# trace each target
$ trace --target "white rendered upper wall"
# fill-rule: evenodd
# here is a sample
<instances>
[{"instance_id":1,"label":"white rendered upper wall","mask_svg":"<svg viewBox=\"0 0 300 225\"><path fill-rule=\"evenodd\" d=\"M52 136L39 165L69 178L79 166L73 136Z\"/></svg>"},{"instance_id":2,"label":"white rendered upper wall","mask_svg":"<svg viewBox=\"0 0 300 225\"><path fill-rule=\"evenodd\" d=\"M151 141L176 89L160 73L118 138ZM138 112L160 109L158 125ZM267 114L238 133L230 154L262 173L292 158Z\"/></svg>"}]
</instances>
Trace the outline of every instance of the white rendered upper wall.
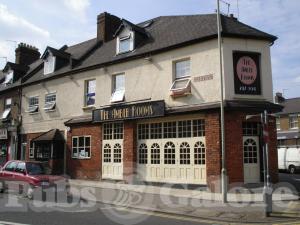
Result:
<instances>
[{"instance_id":1,"label":"white rendered upper wall","mask_svg":"<svg viewBox=\"0 0 300 225\"><path fill-rule=\"evenodd\" d=\"M73 117L84 115L91 114L91 110L85 109L85 80L96 79L96 85L95 108L109 105L113 87L112 75L121 73L125 73L125 103L140 101L145 101L164 100L167 108L195 105L215 103L220 101L219 59L217 44L216 39L151 56L151 60L143 59L139 59L110 66L104 69L96 69L72 75L72 80L69 76L52 80L26 87L23 88L22 106L23 126L22 133L31 133L47 131L55 128L65 130L64 122ZM272 81L269 44L265 41L244 40L224 38L223 42L224 62L224 72L225 82L224 91L226 100L231 100L243 98L254 99L264 99L272 101ZM262 95L256 96L239 96L234 93L232 50L247 51L252 51L261 53L261 65ZM170 88L174 80L174 62L183 59L190 59L191 94L183 97L175 98L171 97L170 92ZM45 102L45 94L52 92L56 92L56 109L51 112L47 112L43 109ZM29 114L27 111L30 96L39 96L39 112L34 114Z\"/></svg>"}]
</instances>

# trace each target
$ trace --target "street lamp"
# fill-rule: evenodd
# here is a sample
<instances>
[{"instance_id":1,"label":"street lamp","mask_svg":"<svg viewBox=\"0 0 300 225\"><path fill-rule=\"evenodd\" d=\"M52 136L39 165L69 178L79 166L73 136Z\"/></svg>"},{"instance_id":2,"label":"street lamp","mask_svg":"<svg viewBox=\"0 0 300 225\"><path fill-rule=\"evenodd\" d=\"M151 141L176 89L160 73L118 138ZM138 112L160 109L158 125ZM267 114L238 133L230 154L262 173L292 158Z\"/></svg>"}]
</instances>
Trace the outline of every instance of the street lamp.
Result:
<instances>
[{"instance_id":1,"label":"street lamp","mask_svg":"<svg viewBox=\"0 0 300 225\"><path fill-rule=\"evenodd\" d=\"M261 123L263 127L263 140L264 144L263 151L263 158L264 178L263 199L265 206L265 216L269 216L272 211L272 191L270 183L269 164L269 147L268 149L269 136L267 128L268 128L268 115L274 115L272 114L268 114L266 110L264 110L264 112L259 114L251 115L246 115L246 120L248 120L254 117L260 116L261 118Z\"/></svg>"},{"instance_id":2,"label":"street lamp","mask_svg":"<svg viewBox=\"0 0 300 225\"><path fill-rule=\"evenodd\" d=\"M220 76L220 100L221 128L221 141L222 161L221 179L222 193L222 199L223 203L227 203L227 177L226 166L225 145L225 134L224 113L224 109L223 82L223 75L222 56L222 52L221 31L221 27L220 6L220 0L217 0L217 18L218 42L219 56Z\"/></svg>"}]
</instances>

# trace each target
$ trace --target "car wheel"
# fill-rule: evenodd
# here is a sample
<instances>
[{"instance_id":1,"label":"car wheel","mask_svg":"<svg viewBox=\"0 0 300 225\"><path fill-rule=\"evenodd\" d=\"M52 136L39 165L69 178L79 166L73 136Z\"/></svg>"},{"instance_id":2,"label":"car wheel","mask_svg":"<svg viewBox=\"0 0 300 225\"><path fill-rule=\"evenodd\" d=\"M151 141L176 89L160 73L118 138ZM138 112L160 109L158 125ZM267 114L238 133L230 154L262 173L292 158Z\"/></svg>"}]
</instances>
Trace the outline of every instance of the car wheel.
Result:
<instances>
[{"instance_id":1,"label":"car wheel","mask_svg":"<svg viewBox=\"0 0 300 225\"><path fill-rule=\"evenodd\" d=\"M291 174L295 174L296 172L296 167L294 165L290 165L289 168L289 173Z\"/></svg>"}]
</instances>

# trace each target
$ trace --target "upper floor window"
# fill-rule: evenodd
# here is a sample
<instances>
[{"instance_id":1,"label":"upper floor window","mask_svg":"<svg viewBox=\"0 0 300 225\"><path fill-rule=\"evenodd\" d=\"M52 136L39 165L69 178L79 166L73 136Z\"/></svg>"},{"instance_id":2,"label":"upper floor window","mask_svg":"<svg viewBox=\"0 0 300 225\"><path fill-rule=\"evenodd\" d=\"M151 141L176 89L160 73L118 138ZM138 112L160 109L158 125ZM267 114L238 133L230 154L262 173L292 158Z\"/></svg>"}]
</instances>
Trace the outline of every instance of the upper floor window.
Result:
<instances>
[{"instance_id":1,"label":"upper floor window","mask_svg":"<svg viewBox=\"0 0 300 225\"><path fill-rule=\"evenodd\" d=\"M8 116L10 113L11 112L12 100L11 98L7 98L6 100L5 98L5 102L4 109L5 109L2 115L2 119L5 120L9 117Z\"/></svg>"},{"instance_id":2,"label":"upper floor window","mask_svg":"<svg viewBox=\"0 0 300 225\"><path fill-rule=\"evenodd\" d=\"M34 113L39 111L39 97L37 96L33 96L35 97L30 97L29 99L28 112L30 113Z\"/></svg>"},{"instance_id":3,"label":"upper floor window","mask_svg":"<svg viewBox=\"0 0 300 225\"><path fill-rule=\"evenodd\" d=\"M133 32L129 32L124 35L121 34L118 38L117 41L117 54L125 53L133 50L134 46L134 34Z\"/></svg>"},{"instance_id":4,"label":"upper floor window","mask_svg":"<svg viewBox=\"0 0 300 225\"><path fill-rule=\"evenodd\" d=\"M45 97L45 101L44 110L47 111L54 110L56 106L56 93L48 93L50 94L46 94Z\"/></svg>"},{"instance_id":5,"label":"upper floor window","mask_svg":"<svg viewBox=\"0 0 300 225\"><path fill-rule=\"evenodd\" d=\"M6 73L5 78L5 79L3 83L4 85L8 85L13 83L13 79L14 73L12 70L10 70Z\"/></svg>"},{"instance_id":6,"label":"upper floor window","mask_svg":"<svg viewBox=\"0 0 300 225\"><path fill-rule=\"evenodd\" d=\"M190 74L190 61L188 58L187 60L183 60L174 62L173 66L174 74L174 78L175 78L171 88L172 96L180 95L184 95L185 94L190 93L190 87L191 83Z\"/></svg>"},{"instance_id":7,"label":"upper floor window","mask_svg":"<svg viewBox=\"0 0 300 225\"><path fill-rule=\"evenodd\" d=\"M277 130L280 130L281 129L280 124L280 118L278 118L280 117L276 118L276 126Z\"/></svg>"},{"instance_id":8,"label":"upper floor window","mask_svg":"<svg viewBox=\"0 0 300 225\"><path fill-rule=\"evenodd\" d=\"M96 81L95 79L93 80L87 80L85 83L85 105L87 106L91 106L95 105L95 97L96 85Z\"/></svg>"},{"instance_id":9,"label":"upper floor window","mask_svg":"<svg viewBox=\"0 0 300 225\"><path fill-rule=\"evenodd\" d=\"M123 74L116 74L118 75L113 75L113 91L111 99L111 102L119 102L124 100L125 92L125 75Z\"/></svg>"},{"instance_id":10,"label":"upper floor window","mask_svg":"<svg viewBox=\"0 0 300 225\"><path fill-rule=\"evenodd\" d=\"M289 118L289 128L292 129L297 129L298 127L298 115L290 115Z\"/></svg>"},{"instance_id":11,"label":"upper floor window","mask_svg":"<svg viewBox=\"0 0 300 225\"><path fill-rule=\"evenodd\" d=\"M44 60L44 75L46 75L54 72L55 68L55 63L56 59L54 55L53 57L53 55L49 53L48 57L45 59Z\"/></svg>"}]
</instances>

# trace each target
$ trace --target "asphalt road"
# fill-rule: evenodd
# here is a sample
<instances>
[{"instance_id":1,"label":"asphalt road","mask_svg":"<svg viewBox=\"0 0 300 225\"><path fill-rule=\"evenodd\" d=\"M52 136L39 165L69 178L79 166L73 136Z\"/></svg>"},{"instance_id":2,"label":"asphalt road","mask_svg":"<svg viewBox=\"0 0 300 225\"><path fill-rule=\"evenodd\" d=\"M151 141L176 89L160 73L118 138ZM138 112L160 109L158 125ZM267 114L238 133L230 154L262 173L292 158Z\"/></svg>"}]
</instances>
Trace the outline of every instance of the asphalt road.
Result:
<instances>
[{"instance_id":1,"label":"asphalt road","mask_svg":"<svg viewBox=\"0 0 300 225\"><path fill-rule=\"evenodd\" d=\"M40 201L31 201L15 194L9 194L0 194L0 225L21 225L26 224L35 225L86 225L84 224L92 225L114 225L118 224L131 225L135 224L152 225L168 224L177 225L184 225L189 224L193 225L206 224L211 224L211 222L199 221L200 220L187 217L166 214L158 213L152 213L144 211L140 211L112 206L106 204L86 202L83 201L77 202L71 206L69 205L56 205Z\"/></svg>"},{"instance_id":2,"label":"asphalt road","mask_svg":"<svg viewBox=\"0 0 300 225\"><path fill-rule=\"evenodd\" d=\"M32 201L15 194L0 194L0 225L61 225L78 225L94 225L116 225L120 224L129 225L139 224L148 225L173 224L171 225L204 224L226 224L226 223L203 220L184 216L156 213L113 206L107 204L83 201L83 200L64 201L57 204L49 202L37 201ZM298 191L300 194L300 174L293 175L286 173L280 173L279 177L280 181L284 183L284 186L289 185L293 185Z\"/></svg>"}]
</instances>

